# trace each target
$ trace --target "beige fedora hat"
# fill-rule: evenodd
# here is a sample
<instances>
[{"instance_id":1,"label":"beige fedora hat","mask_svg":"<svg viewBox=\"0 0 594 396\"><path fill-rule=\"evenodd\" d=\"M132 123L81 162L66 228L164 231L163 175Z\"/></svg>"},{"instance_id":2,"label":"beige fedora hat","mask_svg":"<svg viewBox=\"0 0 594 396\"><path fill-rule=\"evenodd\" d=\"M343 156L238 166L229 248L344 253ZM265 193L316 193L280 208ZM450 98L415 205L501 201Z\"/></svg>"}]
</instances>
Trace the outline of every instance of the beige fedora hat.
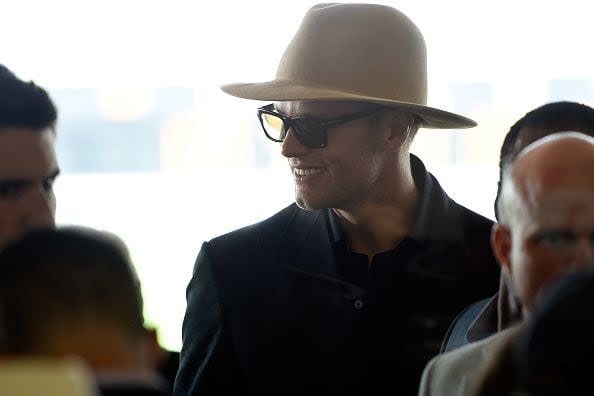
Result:
<instances>
[{"instance_id":1,"label":"beige fedora hat","mask_svg":"<svg viewBox=\"0 0 594 396\"><path fill-rule=\"evenodd\" d=\"M326 3L313 6L305 15L299 28L283 54L274 80L256 83L236 83L223 85L220 89L229 94L240 98L267 101L334 100L356 100L406 108L422 119L422 126L432 128L466 128L476 126L474 121L466 117L427 106L427 71L426 46L421 32L407 16L392 7L374 4L354 4Z\"/></svg>"}]
</instances>

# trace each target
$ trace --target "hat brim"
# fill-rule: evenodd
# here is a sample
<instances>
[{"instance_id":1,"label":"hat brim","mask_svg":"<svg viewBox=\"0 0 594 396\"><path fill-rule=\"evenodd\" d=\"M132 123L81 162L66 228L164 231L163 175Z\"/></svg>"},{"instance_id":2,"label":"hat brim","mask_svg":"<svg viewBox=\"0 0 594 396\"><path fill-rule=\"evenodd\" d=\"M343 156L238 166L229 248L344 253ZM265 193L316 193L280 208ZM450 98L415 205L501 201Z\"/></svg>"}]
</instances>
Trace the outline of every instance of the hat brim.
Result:
<instances>
[{"instance_id":1,"label":"hat brim","mask_svg":"<svg viewBox=\"0 0 594 396\"><path fill-rule=\"evenodd\" d=\"M297 84L291 81L273 80L268 82L252 83L235 83L222 85L221 89L226 93L233 96L248 99L264 101L292 101L315 100L351 100L375 103L385 106L403 108L408 109L422 120L421 127L440 129L459 129L475 127L477 123L473 120L457 114L427 106L352 93L330 89Z\"/></svg>"}]
</instances>

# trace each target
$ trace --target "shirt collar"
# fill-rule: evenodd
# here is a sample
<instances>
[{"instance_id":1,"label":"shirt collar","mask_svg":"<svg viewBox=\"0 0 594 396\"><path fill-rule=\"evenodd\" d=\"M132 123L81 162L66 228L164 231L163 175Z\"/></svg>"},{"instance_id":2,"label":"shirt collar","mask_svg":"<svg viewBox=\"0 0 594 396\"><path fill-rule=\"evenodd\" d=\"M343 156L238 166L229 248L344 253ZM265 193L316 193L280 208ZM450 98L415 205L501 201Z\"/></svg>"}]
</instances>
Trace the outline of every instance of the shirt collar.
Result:
<instances>
[{"instance_id":1,"label":"shirt collar","mask_svg":"<svg viewBox=\"0 0 594 396\"><path fill-rule=\"evenodd\" d=\"M328 208L327 210L329 233L330 231L331 240L335 243L337 243L345 240L344 232L341 227L338 220L337 216L331 208Z\"/></svg>"}]
</instances>

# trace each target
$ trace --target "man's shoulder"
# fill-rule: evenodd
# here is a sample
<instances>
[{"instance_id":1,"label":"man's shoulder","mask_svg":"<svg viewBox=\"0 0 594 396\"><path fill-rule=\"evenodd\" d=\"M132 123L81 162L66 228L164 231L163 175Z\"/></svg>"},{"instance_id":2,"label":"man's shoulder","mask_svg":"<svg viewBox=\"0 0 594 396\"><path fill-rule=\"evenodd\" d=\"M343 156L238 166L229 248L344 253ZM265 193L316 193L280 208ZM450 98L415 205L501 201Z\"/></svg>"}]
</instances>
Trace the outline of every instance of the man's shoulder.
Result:
<instances>
[{"instance_id":1,"label":"man's shoulder","mask_svg":"<svg viewBox=\"0 0 594 396\"><path fill-rule=\"evenodd\" d=\"M433 358L431 363L434 370L442 370L446 376L464 376L471 372L481 371L482 366L490 361L497 352L501 348L517 336L520 326L515 326L498 332L484 339L468 344L457 349L437 356Z\"/></svg>"},{"instance_id":2,"label":"man's shoulder","mask_svg":"<svg viewBox=\"0 0 594 396\"><path fill-rule=\"evenodd\" d=\"M491 364L493 359L517 336L520 326L514 326L483 339L469 344L452 351L434 357L425 368L421 387L423 395L462 394L462 389L468 389L481 378L486 367Z\"/></svg>"},{"instance_id":3,"label":"man's shoulder","mask_svg":"<svg viewBox=\"0 0 594 396\"><path fill-rule=\"evenodd\" d=\"M238 249L245 248L252 251L255 247L269 248L274 247L285 246L295 239L294 236L311 227L320 226L323 211L311 211L303 210L294 203L269 217L261 221L229 232L211 239L207 244L214 249L222 248L227 249Z\"/></svg>"},{"instance_id":4,"label":"man's shoulder","mask_svg":"<svg viewBox=\"0 0 594 396\"><path fill-rule=\"evenodd\" d=\"M212 245L227 244L242 240L260 240L267 237L283 234L292 223L308 216L315 216L315 212L309 212L301 209L294 203L293 203L267 218L258 222L234 230L218 236L208 242Z\"/></svg>"},{"instance_id":5,"label":"man's shoulder","mask_svg":"<svg viewBox=\"0 0 594 396\"><path fill-rule=\"evenodd\" d=\"M321 258L326 251L317 248L315 244L304 243L303 236L317 240L322 240L321 236L327 234L323 211L306 211L292 204L266 219L257 223L244 227L216 237L202 245L195 264L195 274L201 267L212 272L212 276L216 278L220 288L226 287L234 293L245 288L257 288L265 284L278 284L289 264L294 261L295 255L305 252L313 254L319 254ZM258 282L245 282L245 279L258 279ZM252 295L260 292L254 291Z\"/></svg>"},{"instance_id":6,"label":"man's shoulder","mask_svg":"<svg viewBox=\"0 0 594 396\"><path fill-rule=\"evenodd\" d=\"M492 352L493 349L497 349L497 346L512 337L516 331L516 327L512 327L498 332L478 341L470 343L450 352L437 356L438 359L442 359L444 362L451 361L462 361L479 353Z\"/></svg>"}]
</instances>

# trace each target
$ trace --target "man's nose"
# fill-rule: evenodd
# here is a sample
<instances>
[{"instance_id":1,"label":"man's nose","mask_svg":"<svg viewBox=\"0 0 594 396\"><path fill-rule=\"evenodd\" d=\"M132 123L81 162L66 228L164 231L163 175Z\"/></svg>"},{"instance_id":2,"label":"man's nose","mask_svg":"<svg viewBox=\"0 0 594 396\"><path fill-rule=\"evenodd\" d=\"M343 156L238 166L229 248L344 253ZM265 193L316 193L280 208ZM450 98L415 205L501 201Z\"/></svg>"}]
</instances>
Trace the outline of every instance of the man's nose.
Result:
<instances>
[{"instance_id":1,"label":"man's nose","mask_svg":"<svg viewBox=\"0 0 594 396\"><path fill-rule=\"evenodd\" d=\"M287 132L284 140L281 144L281 154L288 158L294 157L298 157L304 155L310 149L304 145L299 141L295 135L295 130L291 127Z\"/></svg>"}]
</instances>

